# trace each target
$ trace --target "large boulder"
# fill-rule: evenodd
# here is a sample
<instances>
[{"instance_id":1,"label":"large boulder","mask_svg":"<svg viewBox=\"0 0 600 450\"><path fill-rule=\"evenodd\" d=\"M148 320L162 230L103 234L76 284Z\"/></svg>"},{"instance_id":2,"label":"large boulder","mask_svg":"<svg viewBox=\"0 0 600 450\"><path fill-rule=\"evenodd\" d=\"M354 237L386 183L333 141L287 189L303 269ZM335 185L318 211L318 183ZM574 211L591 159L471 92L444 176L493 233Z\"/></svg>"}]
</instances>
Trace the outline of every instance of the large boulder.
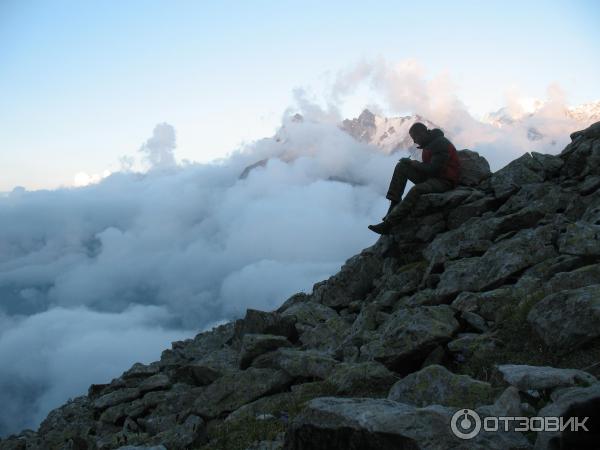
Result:
<instances>
[{"instance_id":1,"label":"large boulder","mask_svg":"<svg viewBox=\"0 0 600 450\"><path fill-rule=\"evenodd\" d=\"M305 348L333 353L338 346L342 343L345 338L351 325L337 314L336 316L324 322L320 323L313 327L304 327L300 328L301 333L299 339Z\"/></svg>"},{"instance_id":2,"label":"large boulder","mask_svg":"<svg viewBox=\"0 0 600 450\"><path fill-rule=\"evenodd\" d=\"M498 371L501 373L506 382L522 391L534 390L553 389L559 387L583 385L590 385L598 381L593 375L583 371L574 369L562 369L552 367L506 364L497 366Z\"/></svg>"},{"instance_id":3,"label":"large boulder","mask_svg":"<svg viewBox=\"0 0 600 450\"><path fill-rule=\"evenodd\" d=\"M488 161L478 153L467 149L457 151L460 163L460 174L459 183L462 185L471 186L475 186L491 175L490 167Z\"/></svg>"},{"instance_id":4,"label":"large boulder","mask_svg":"<svg viewBox=\"0 0 600 450\"><path fill-rule=\"evenodd\" d=\"M348 306L352 302L356 300L363 300L367 293L372 289L373 281L380 275L382 268L382 258L378 255L364 250L363 252L347 260L339 272L328 279L315 284L313 288L313 298L318 302L331 307L336 308Z\"/></svg>"},{"instance_id":5,"label":"large boulder","mask_svg":"<svg viewBox=\"0 0 600 450\"><path fill-rule=\"evenodd\" d=\"M495 322L510 315L519 302L519 298L514 293L512 287L503 287L483 292L461 292L451 304L451 307L458 311L475 313L486 320Z\"/></svg>"},{"instance_id":6,"label":"large boulder","mask_svg":"<svg viewBox=\"0 0 600 450\"><path fill-rule=\"evenodd\" d=\"M458 375L451 372L441 365L431 365L421 370L408 375L393 385L388 395L388 399L417 406L426 406L432 404L470 408L490 403L493 399L493 389L489 383L473 379L466 375Z\"/></svg>"},{"instance_id":7,"label":"large boulder","mask_svg":"<svg viewBox=\"0 0 600 450\"><path fill-rule=\"evenodd\" d=\"M598 174L600 162L600 140L597 138L600 133L600 122L596 122L586 129L572 133L571 136L572 142L566 146L559 156L564 160L564 165L561 170L562 175L568 179L581 179L590 174Z\"/></svg>"},{"instance_id":8,"label":"large boulder","mask_svg":"<svg viewBox=\"0 0 600 450\"><path fill-rule=\"evenodd\" d=\"M534 305L528 315L527 319L547 345L563 350L572 350L579 347L600 335L600 283L576 289L560 291L544 298Z\"/></svg>"},{"instance_id":9,"label":"large boulder","mask_svg":"<svg viewBox=\"0 0 600 450\"><path fill-rule=\"evenodd\" d=\"M367 393L374 394L387 392L392 385L397 381L398 376L389 370L382 364L372 361L357 363L344 363L337 365L329 375L326 380L334 389L337 395L346 394L360 395Z\"/></svg>"},{"instance_id":10,"label":"large boulder","mask_svg":"<svg viewBox=\"0 0 600 450\"><path fill-rule=\"evenodd\" d=\"M415 361L423 358L434 348L439 344L448 341L459 328L459 324L454 315L454 311L447 304L446 305L432 306L398 309L383 323L376 333L375 338L361 347L360 352L365 358L377 360L393 370L398 369L404 364L410 365L409 360Z\"/></svg>"},{"instance_id":11,"label":"large boulder","mask_svg":"<svg viewBox=\"0 0 600 450\"><path fill-rule=\"evenodd\" d=\"M519 433L502 431L494 432L482 432L470 440L461 440L451 432L450 421L455 410L436 405L420 408L384 399L320 397L310 401L304 411L294 419L286 435L284 450L319 450L340 449L385 450L419 449L426 450L444 450L448 449L461 450L528 449L530 445L526 438Z\"/></svg>"},{"instance_id":12,"label":"large boulder","mask_svg":"<svg viewBox=\"0 0 600 450\"><path fill-rule=\"evenodd\" d=\"M241 345L244 335L249 334L268 334L272 335L283 336L293 342L297 339L297 333L295 325L296 320L294 316L285 315L275 312L266 312L252 309L248 309L244 318L235 321L233 334L231 339L236 345Z\"/></svg>"},{"instance_id":13,"label":"large boulder","mask_svg":"<svg viewBox=\"0 0 600 450\"><path fill-rule=\"evenodd\" d=\"M284 336L280 336L263 334L254 334L250 333L243 336L242 345L240 353L240 368L243 369L249 367L253 360L257 357L263 354L277 349L281 347L288 347L292 345Z\"/></svg>"},{"instance_id":14,"label":"large boulder","mask_svg":"<svg viewBox=\"0 0 600 450\"><path fill-rule=\"evenodd\" d=\"M311 302L302 302L291 305L282 312L282 316L293 316L296 320L296 328L305 329L308 327L313 327L326 322L331 319L339 317L338 313L333 309L320 303L309 301Z\"/></svg>"},{"instance_id":15,"label":"large boulder","mask_svg":"<svg viewBox=\"0 0 600 450\"><path fill-rule=\"evenodd\" d=\"M523 229L511 238L502 240L488 249L483 256L459 259L447 262L445 270L441 275L437 290L441 293L449 295L467 291L480 291L500 284L508 279L512 275L545 259L550 258L556 255L553 243L555 232L553 225L546 225L531 229Z\"/></svg>"},{"instance_id":16,"label":"large boulder","mask_svg":"<svg viewBox=\"0 0 600 450\"><path fill-rule=\"evenodd\" d=\"M214 418L226 412L231 412L243 405L263 396L283 391L290 385L292 379L286 372L279 370L252 368L246 370L225 375L206 387L197 398L193 408L195 413L206 419Z\"/></svg>"},{"instance_id":17,"label":"large boulder","mask_svg":"<svg viewBox=\"0 0 600 450\"><path fill-rule=\"evenodd\" d=\"M575 255L592 256L600 256L600 225L589 223L585 221L579 221L566 226L566 231L559 237L558 244L560 253Z\"/></svg>"},{"instance_id":18,"label":"large boulder","mask_svg":"<svg viewBox=\"0 0 600 450\"><path fill-rule=\"evenodd\" d=\"M558 448L589 449L597 448L600 437L599 427L600 423L600 383L596 383L588 387L577 387L566 389L551 403L540 410L537 415L544 417L564 417L565 422L569 417L579 417L581 422L585 417L589 417L586 425L591 428L588 432L581 430L571 433L565 432L562 437L559 432L542 431L537 433L537 438L535 444L535 450L544 450ZM560 440L564 441L561 446Z\"/></svg>"},{"instance_id":19,"label":"large boulder","mask_svg":"<svg viewBox=\"0 0 600 450\"><path fill-rule=\"evenodd\" d=\"M325 379L338 363L338 362L326 353L313 350L303 350L291 348L281 348L276 351L265 354L259 357L254 361L253 366L263 368L281 369L294 378L314 378Z\"/></svg>"},{"instance_id":20,"label":"large boulder","mask_svg":"<svg viewBox=\"0 0 600 450\"><path fill-rule=\"evenodd\" d=\"M538 183L544 181L544 171L542 165L532 157L530 153L526 153L510 163L492 174L490 178L490 182L493 190L496 197L507 197L520 189L523 185L531 183Z\"/></svg>"}]
</instances>

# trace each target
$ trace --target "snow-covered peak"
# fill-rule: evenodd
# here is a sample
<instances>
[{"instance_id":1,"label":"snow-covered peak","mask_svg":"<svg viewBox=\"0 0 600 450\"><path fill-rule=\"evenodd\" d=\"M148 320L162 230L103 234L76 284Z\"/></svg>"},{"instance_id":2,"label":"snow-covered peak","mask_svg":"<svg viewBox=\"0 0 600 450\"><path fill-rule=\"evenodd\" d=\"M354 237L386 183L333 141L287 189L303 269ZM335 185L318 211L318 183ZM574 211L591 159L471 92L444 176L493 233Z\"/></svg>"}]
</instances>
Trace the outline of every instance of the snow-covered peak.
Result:
<instances>
[{"instance_id":1,"label":"snow-covered peak","mask_svg":"<svg viewBox=\"0 0 600 450\"><path fill-rule=\"evenodd\" d=\"M346 119L342 122L341 128L360 142L371 144L376 146L388 154L401 150L408 150L414 148L414 144L408 133L409 128L416 122L422 122L429 128L437 128L437 125L426 119L418 115L412 115L393 117L384 117L373 113L366 108L357 118L350 119Z\"/></svg>"},{"instance_id":2,"label":"snow-covered peak","mask_svg":"<svg viewBox=\"0 0 600 450\"><path fill-rule=\"evenodd\" d=\"M505 126L512 125L535 117L542 112L547 103L541 100L535 99L523 99L511 108L507 107L501 108L494 112L489 113L484 117L484 121L500 128ZM600 120L600 101L597 101L569 107L564 107L562 112L565 118L570 118L582 123L583 127Z\"/></svg>"},{"instance_id":3,"label":"snow-covered peak","mask_svg":"<svg viewBox=\"0 0 600 450\"><path fill-rule=\"evenodd\" d=\"M600 99L599 101L582 104L574 107L568 108L568 115L572 118L578 121L583 122L589 122L590 124L595 122L600 121Z\"/></svg>"}]
</instances>

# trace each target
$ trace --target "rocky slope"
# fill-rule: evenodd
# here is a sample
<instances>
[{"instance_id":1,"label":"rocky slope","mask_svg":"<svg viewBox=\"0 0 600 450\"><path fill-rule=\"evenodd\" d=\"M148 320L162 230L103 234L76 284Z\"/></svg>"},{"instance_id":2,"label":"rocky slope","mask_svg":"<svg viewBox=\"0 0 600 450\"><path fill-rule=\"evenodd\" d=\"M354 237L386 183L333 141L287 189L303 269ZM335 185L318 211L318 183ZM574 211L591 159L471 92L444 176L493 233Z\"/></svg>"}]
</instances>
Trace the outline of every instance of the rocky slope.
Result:
<instances>
[{"instance_id":1,"label":"rocky slope","mask_svg":"<svg viewBox=\"0 0 600 450\"><path fill-rule=\"evenodd\" d=\"M600 282L600 122L572 136L572 142L559 155L525 154L471 188L463 186L447 193L426 195L412 216L405 219L394 235L380 238L376 244L349 259L337 274L315 285L311 294L295 294L275 312L249 310L244 318L174 344L150 365L137 364L107 384L90 386L88 393L52 411L37 431L25 431L0 442L0 449L188 449L391 449L548 449L553 441L573 438L548 432L481 432L472 440L457 439L450 430L451 417L460 408L472 408L481 416L573 415L581 401L588 412L600 410Z\"/></svg>"}]
</instances>

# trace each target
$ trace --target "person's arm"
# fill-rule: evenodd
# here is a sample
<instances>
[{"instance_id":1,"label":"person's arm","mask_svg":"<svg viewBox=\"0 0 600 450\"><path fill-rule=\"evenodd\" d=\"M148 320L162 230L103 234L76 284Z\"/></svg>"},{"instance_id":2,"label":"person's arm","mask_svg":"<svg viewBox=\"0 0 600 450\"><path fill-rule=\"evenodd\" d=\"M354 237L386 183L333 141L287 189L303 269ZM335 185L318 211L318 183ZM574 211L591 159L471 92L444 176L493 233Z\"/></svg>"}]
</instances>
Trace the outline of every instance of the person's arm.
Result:
<instances>
[{"instance_id":1,"label":"person's arm","mask_svg":"<svg viewBox=\"0 0 600 450\"><path fill-rule=\"evenodd\" d=\"M430 148L432 155L430 163L422 163L422 162L414 166L421 172L431 177L438 176L441 171L446 164L449 158L449 154L448 150L449 144L446 139L438 139L439 142L434 143Z\"/></svg>"}]
</instances>

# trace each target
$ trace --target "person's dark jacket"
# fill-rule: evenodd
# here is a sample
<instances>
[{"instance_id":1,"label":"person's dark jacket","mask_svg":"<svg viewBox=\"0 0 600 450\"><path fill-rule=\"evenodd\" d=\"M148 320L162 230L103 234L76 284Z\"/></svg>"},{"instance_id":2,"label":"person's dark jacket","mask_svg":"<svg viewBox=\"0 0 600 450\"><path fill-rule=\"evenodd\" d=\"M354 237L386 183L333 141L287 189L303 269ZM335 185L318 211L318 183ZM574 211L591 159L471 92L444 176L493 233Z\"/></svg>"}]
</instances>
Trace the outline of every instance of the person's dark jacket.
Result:
<instances>
[{"instance_id":1,"label":"person's dark jacket","mask_svg":"<svg viewBox=\"0 0 600 450\"><path fill-rule=\"evenodd\" d=\"M416 164L417 170L431 177L439 177L447 179L455 185L458 184L460 169L460 165L455 147L444 135L443 131L436 128L429 131L429 140L420 147L423 151L422 157L423 161Z\"/></svg>"}]
</instances>

